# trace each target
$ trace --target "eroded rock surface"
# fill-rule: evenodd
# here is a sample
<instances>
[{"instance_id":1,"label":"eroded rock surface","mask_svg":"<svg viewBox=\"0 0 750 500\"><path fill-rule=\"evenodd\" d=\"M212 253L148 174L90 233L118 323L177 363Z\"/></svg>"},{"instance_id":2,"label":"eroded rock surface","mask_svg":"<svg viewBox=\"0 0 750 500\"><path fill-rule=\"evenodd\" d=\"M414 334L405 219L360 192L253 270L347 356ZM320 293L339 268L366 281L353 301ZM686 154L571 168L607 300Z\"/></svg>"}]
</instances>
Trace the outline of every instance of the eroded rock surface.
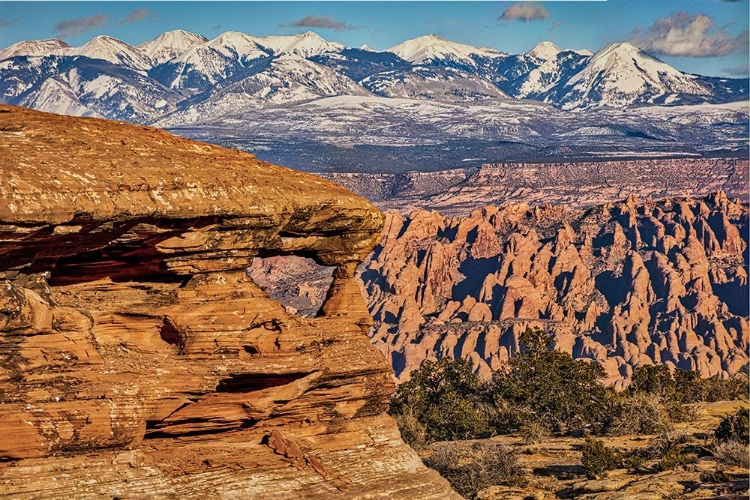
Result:
<instances>
[{"instance_id":1,"label":"eroded rock surface","mask_svg":"<svg viewBox=\"0 0 750 500\"><path fill-rule=\"evenodd\" d=\"M72 118L0 106L0 458L0 491L18 498L189 498L354 498L380 496L392 498L452 498L450 487L401 442L395 423L385 413L392 388L390 367L365 334L371 322L354 276L356 267L379 241L383 215L367 201L327 181L258 161L250 155L178 138L154 129L92 119ZM245 274L255 256L297 254L334 268L329 291L317 317L307 319L289 312Z\"/></svg>"},{"instance_id":2,"label":"eroded rock surface","mask_svg":"<svg viewBox=\"0 0 750 500\"><path fill-rule=\"evenodd\" d=\"M542 326L554 335L556 347L577 357L597 360L604 365L610 383L623 388L636 366L655 363L699 371L704 376L733 377L748 361L748 205L719 192L702 199L639 200L632 196L621 202L606 204L585 210L551 206L508 205L500 208L488 206L465 217L446 218L438 213L418 209L407 217L394 212L387 213L383 240L361 275L369 295L369 308L377 321L372 340L389 358L402 380L425 359L448 356L471 359L481 374L501 367L519 348L519 335L528 326Z\"/></svg>"},{"instance_id":3,"label":"eroded rock surface","mask_svg":"<svg viewBox=\"0 0 750 500\"><path fill-rule=\"evenodd\" d=\"M729 197L747 197L748 189L748 158L708 158L674 158L532 163L513 163L485 164L478 168L468 168L427 172L411 172L396 174L350 173L327 173L323 175L346 187L375 201L381 209L408 213L416 209L436 210L447 216L466 216L476 208L487 205L502 205L517 203L565 205L569 208L585 208L626 198L632 192L644 197L662 198L671 196L702 197L722 189Z\"/></svg>"}]
</instances>

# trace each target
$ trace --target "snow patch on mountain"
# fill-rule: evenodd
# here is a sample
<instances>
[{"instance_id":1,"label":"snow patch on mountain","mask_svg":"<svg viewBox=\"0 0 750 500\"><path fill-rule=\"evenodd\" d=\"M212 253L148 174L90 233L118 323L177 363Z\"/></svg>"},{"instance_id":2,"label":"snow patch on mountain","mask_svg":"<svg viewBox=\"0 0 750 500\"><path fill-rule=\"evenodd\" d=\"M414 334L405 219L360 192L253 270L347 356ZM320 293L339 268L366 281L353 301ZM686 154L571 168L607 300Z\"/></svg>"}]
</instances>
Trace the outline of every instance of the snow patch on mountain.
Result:
<instances>
[{"instance_id":1,"label":"snow patch on mountain","mask_svg":"<svg viewBox=\"0 0 750 500\"><path fill-rule=\"evenodd\" d=\"M341 75L327 67L313 62L294 54L286 54L274 59L264 71L253 74L213 93L206 99L186 107L158 121L157 126L172 126L186 124L196 124L229 116L240 116L244 113L270 106L282 106L336 95L370 95L370 93L348 77Z\"/></svg>"},{"instance_id":2,"label":"snow patch on mountain","mask_svg":"<svg viewBox=\"0 0 750 500\"><path fill-rule=\"evenodd\" d=\"M490 48L479 48L469 45L452 42L434 35L427 35L406 41L387 50L396 54L406 60L416 64L422 64L446 60L453 61L472 66L476 66L476 62L471 56L475 56L492 58L505 55L500 52Z\"/></svg>"},{"instance_id":3,"label":"snow patch on mountain","mask_svg":"<svg viewBox=\"0 0 750 500\"><path fill-rule=\"evenodd\" d=\"M269 56L268 52L264 50L259 43L260 39L240 32L230 32L223 33L206 44L207 47L213 49L227 58L241 62L245 62L262 57Z\"/></svg>"},{"instance_id":4,"label":"snow patch on mountain","mask_svg":"<svg viewBox=\"0 0 750 500\"><path fill-rule=\"evenodd\" d=\"M38 56L61 55L68 53L73 49L65 42L58 39L46 39L48 40L28 41L22 41L11 45L0 52L0 60L4 60L12 57L23 56Z\"/></svg>"},{"instance_id":5,"label":"snow patch on mountain","mask_svg":"<svg viewBox=\"0 0 750 500\"><path fill-rule=\"evenodd\" d=\"M587 61L586 57L572 51L565 51L563 52L558 52L555 57L545 61L540 65L528 71L526 75L519 77L518 81L521 82L517 87L514 96L518 98L530 98L544 100L550 91L562 83L579 69Z\"/></svg>"},{"instance_id":6,"label":"snow patch on mountain","mask_svg":"<svg viewBox=\"0 0 750 500\"><path fill-rule=\"evenodd\" d=\"M408 69L382 72L364 79L359 83L372 92L382 96L415 99L423 99L447 102L455 102L476 101L486 99L508 99L507 95L489 82L475 75L451 67L419 66L414 66Z\"/></svg>"},{"instance_id":7,"label":"snow patch on mountain","mask_svg":"<svg viewBox=\"0 0 750 500\"><path fill-rule=\"evenodd\" d=\"M42 111L64 115L77 116L100 117L103 116L83 104L71 89L63 83L53 79L47 79L42 83L40 87L27 96L24 102L26 106Z\"/></svg>"},{"instance_id":8,"label":"snow patch on mountain","mask_svg":"<svg viewBox=\"0 0 750 500\"><path fill-rule=\"evenodd\" d=\"M653 103L657 97L667 97L671 95L709 95L710 91L695 81L694 77L684 74L660 60L649 55L629 43L616 43L605 48L593 55L583 69L568 80L564 86L563 109L609 106L614 107L623 107L639 104Z\"/></svg>"},{"instance_id":9,"label":"snow patch on mountain","mask_svg":"<svg viewBox=\"0 0 750 500\"><path fill-rule=\"evenodd\" d=\"M327 41L313 32L309 31L302 34L285 36L269 36L259 39L259 43L266 48L271 50L274 55L290 54L299 56L306 58L330 52L338 52L346 47L339 43Z\"/></svg>"},{"instance_id":10,"label":"snow patch on mountain","mask_svg":"<svg viewBox=\"0 0 750 500\"><path fill-rule=\"evenodd\" d=\"M539 42L531 51L527 52L527 55L534 57L543 61L547 61L555 59L561 50L558 46L550 42Z\"/></svg>"},{"instance_id":11,"label":"snow patch on mountain","mask_svg":"<svg viewBox=\"0 0 750 500\"><path fill-rule=\"evenodd\" d=\"M84 56L93 59L98 59L107 61L116 64L139 70L146 70L152 67L153 63L149 57L140 50L112 37L106 36L97 36L82 46L71 50L69 54L72 55Z\"/></svg>"},{"instance_id":12,"label":"snow patch on mountain","mask_svg":"<svg viewBox=\"0 0 750 500\"><path fill-rule=\"evenodd\" d=\"M261 59L269 57L271 53L259 44L260 39L238 32L225 32L211 40L196 44L181 54L171 59L154 69L153 76L163 84L173 89L195 92L203 92L208 91L214 86L221 83L230 83L243 75L246 69Z\"/></svg>"},{"instance_id":13,"label":"snow patch on mountain","mask_svg":"<svg viewBox=\"0 0 750 500\"><path fill-rule=\"evenodd\" d=\"M160 64L176 57L184 53L196 45L209 41L201 35L178 29L164 33L150 41L136 46L140 50L152 60L155 65Z\"/></svg>"}]
</instances>

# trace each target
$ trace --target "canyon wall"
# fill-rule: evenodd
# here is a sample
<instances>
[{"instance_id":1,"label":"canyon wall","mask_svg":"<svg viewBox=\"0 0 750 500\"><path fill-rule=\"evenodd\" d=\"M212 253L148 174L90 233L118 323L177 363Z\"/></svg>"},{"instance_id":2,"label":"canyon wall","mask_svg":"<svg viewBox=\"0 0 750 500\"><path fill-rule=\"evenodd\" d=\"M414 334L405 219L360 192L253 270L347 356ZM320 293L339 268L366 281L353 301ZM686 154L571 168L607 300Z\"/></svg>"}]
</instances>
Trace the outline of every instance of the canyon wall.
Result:
<instances>
[{"instance_id":1,"label":"canyon wall","mask_svg":"<svg viewBox=\"0 0 750 500\"><path fill-rule=\"evenodd\" d=\"M159 130L100 120L65 117L0 105L0 409L0 491L16 498L405 498L456 498L443 478L423 466L416 454L401 441L396 425L386 412L393 386L390 366L365 335L372 322L354 276L357 266L379 241L383 217L369 202L325 180L258 161L252 155L177 138ZM323 306L315 317L305 318L282 306L248 276L254 256L298 255L332 268Z\"/></svg>"},{"instance_id":2,"label":"canyon wall","mask_svg":"<svg viewBox=\"0 0 750 500\"><path fill-rule=\"evenodd\" d=\"M401 381L424 360L445 356L470 359L483 375L501 367L519 348L519 334L530 325L544 328L553 336L556 347L578 358L596 360L604 365L608 382L624 388L635 367L655 363L699 371L704 376L732 377L748 363L748 205L719 191L703 199L673 198L657 201L629 197L621 202L596 206L585 210L547 205L532 207L524 203L475 210L467 217L448 218L434 211L418 210L407 216L388 212L382 242L361 272L371 311L377 323L372 333L372 342L388 356Z\"/></svg>"},{"instance_id":3,"label":"canyon wall","mask_svg":"<svg viewBox=\"0 0 750 500\"><path fill-rule=\"evenodd\" d=\"M571 208L585 208L626 198L630 194L658 199L673 196L701 197L722 189L729 197L748 198L748 158L663 158L659 159L632 159L580 162L514 163L485 164L480 167L432 172L411 172L399 174L332 173L324 175L338 183L373 200L384 210L395 210L406 213L416 209L436 210L447 216L465 216L478 207L523 202L533 205L546 204L565 205Z\"/></svg>"}]
</instances>

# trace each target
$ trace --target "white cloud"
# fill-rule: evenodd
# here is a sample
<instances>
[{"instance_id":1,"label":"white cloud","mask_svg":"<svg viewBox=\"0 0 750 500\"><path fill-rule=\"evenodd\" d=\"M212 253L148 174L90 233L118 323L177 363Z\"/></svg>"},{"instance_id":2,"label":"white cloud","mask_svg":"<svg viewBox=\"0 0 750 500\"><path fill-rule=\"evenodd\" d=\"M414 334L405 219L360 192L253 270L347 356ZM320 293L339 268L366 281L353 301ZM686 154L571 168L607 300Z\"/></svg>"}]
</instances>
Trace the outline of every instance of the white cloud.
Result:
<instances>
[{"instance_id":1,"label":"white cloud","mask_svg":"<svg viewBox=\"0 0 750 500\"><path fill-rule=\"evenodd\" d=\"M738 51L748 45L748 32L744 31L735 37L726 33L725 29L717 27L711 17L703 14L690 15L684 12L679 12L670 16L659 19L644 31L638 33L632 42L644 50L652 53L673 56L707 57L724 56Z\"/></svg>"},{"instance_id":2,"label":"white cloud","mask_svg":"<svg viewBox=\"0 0 750 500\"><path fill-rule=\"evenodd\" d=\"M542 20L547 19L550 15L546 8L541 5L533 4L514 4L507 8L502 14L499 19L502 20L518 20L523 21Z\"/></svg>"},{"instance_id":3,"label":"white cloud","mask_svg":"<svg viewBox=\"0 0 750 500\"><path fill-rule=\"evenodd\" d=\"M61 37L65 37L73 35L77 35L106 25L109 21L109 16L104 14L99 14L93 16L71 19L67 20L63 20L55 24L53 28L56 33Z\"/></svg>"}]
</instances>

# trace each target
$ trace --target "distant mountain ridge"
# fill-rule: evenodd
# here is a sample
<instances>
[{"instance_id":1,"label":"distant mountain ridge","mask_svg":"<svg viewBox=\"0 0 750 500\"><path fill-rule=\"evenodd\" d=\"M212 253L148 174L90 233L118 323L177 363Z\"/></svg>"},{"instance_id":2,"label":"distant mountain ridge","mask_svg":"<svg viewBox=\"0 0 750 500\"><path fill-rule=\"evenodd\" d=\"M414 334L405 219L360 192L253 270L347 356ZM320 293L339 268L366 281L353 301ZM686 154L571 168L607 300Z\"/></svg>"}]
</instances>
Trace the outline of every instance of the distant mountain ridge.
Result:
<instances>
[{"instance_id":1,"label":"distant mountain ridge","mask_svg":"<svg viewBox=\"0 0 750 500\"><path fill-rule=\"evenodd\" d=\"M183 30L173 30L135 47L108 36L98 36L79 47L71 47L61 40L22 41L0 51L0 101L58 113L96 116L164 126L181 126L215 122L226 117L237 119L255 109L292 105L335 96L372 96L452 103L505 103L528 98L564 110L619 109L656 105L715 104L748 98L748 80L704 77L683 73L627 43L615 43L596 52L564 50L549 42L542 42L525 54L510 54L490 48L479 48L429 35L408 40L385 51L351 48L324 39L312 32L286 36L256 37L238 32L226 32L211 40Z\"/></svg>"}]
</instances>

